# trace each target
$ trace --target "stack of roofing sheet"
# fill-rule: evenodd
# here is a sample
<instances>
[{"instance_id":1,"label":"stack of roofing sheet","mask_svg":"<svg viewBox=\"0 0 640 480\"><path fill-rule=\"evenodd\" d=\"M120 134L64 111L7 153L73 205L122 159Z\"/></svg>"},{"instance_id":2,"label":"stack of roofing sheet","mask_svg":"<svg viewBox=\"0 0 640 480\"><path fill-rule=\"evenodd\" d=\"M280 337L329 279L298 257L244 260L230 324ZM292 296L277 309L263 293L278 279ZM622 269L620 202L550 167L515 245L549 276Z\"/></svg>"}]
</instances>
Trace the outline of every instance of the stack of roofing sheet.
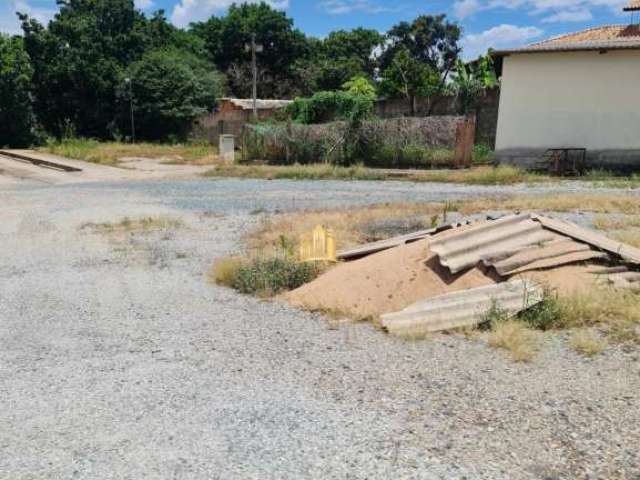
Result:
<instances>
[{"instance_id":1,"label":"stack of roofing sheet","mask_svg":"<svg viewBox=\"0 0 640 480\"><path fill-rule=\"evenodd\" d=\"M483 321L492 308L498 308L501 313L511 316L540 302L543 298L543 291L540 286L532 282L524 280L515 280L507 282L449 293L433 298L417 302L398 312L381 315L381 324L389 333L406 336L417 336L432 332L474 325Z\"/></svg>"},{"instance_id":2,"label":"stack of roofing sheet","mask_svg":"<svg viewBox=\"0 0 640 480\"><path fill-rule=\"evenodd\" d=\"M509 215L495 221L484 222L463 230L452 230L432 239L430 246L431 250L438 255L442 265L449 268L453 274L475 266L480 262L495 269L500 276L508 276L526 271L554 267L589 260L609 258L605 251L622 257L630 261L640 260L640 252L636 249L570 223L546 217L526 213L517 215Z\"/></svg>"}]
</instances>

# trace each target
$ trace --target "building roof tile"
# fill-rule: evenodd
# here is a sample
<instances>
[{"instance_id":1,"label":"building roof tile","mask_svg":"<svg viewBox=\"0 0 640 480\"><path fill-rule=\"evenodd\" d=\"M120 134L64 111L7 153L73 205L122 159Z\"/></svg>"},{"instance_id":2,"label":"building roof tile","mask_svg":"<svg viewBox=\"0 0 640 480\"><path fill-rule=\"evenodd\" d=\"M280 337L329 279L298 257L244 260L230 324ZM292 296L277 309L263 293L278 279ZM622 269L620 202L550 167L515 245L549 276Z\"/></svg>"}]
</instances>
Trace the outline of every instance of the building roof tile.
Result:
<instances>
[{"instance_id":1,"label":"building roof tile","mask_svg":"<svg viewBox=\"0 0 640 480\"><path fill-rule=\"evenodd\" d=\"M606 25L563 35L532 44L528 46L495 52L496 55L501 56L512 53L529 53L542 52L573 51L619 49L640 49L640 25ZM632 0L635 2L640 4L640 0Z\"/></svg>"},{"instance_id":2,"label":"building roof tile","mask_svg":"<svg viewBox=\"0 0 640 480\"><path fill-rule=\"evenodd\" d=\"M623 11L633 11L640 10L640 0L630 0L626 7L624 7Z\"/></svg>"}]
</instances>

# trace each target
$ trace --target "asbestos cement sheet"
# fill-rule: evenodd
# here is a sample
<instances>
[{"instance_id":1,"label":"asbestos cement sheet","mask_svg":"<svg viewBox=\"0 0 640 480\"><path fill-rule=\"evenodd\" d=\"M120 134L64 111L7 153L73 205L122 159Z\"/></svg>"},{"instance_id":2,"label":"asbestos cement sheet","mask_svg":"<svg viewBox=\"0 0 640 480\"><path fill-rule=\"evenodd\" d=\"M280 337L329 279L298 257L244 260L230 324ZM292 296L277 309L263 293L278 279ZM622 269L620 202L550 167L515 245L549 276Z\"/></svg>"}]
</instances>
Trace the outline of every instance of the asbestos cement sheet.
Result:
<instances>
[{"instance_id":1,"label":"asbestos cement sheet","mask_svg":"<svg viewBox=\"0 0 640 480\"><path fill-rule=\"evenodd\" d=\"M489 266L493 266L499 275L505 276L524 271L540 268L547 268L590 259L602 257L602 252L592 251L588 244L580 243L568 238L563 238L549 242L525 248L514 254L506 258L495 261L490 261L484 260L484 263Z\"/></svg>"},{"instance_id":2,"label":"asbestos cement sheet","mask_svg":"<svg viewBox=\"0 0 640 480\"><path fill-rule=\"evenodd\" d=\"M585 243L620 257L626 261L636 264L640 264L640 249L620 242L607 237L599 233L559 219L539 215L535 215L534 219L538 221L545 229L554 231L566 236Z\"/></svg>"},{"instance_id":3,"label":"asbestos cement sheet","mask_svg":"<svg viewBox=\"0 0 640 480\"><path fill-rule=\"evenodd\" d=\"M509 215L493 221L482 222L469 228L459 230L455 229L437 236L430 241L430 249L439 256L440 263L444 266L449 268L452 273L456 273L476 265L481 261L489 258L494 259L506 259L528 247L542 244L561 239L562 236L544 229L541 223L533 220L531 215L527 214Z\"/></svg>"},{"instance_id":4,"label":"asbestos cement sheet","mask_svg":"<svg viewBox=\"0 0 640 480\"><path fill-rule=\"evenodd\" d=\"M474 325L483 321L489 311L493 308L497 308L509 315L513 315L538 303L543 300L543 290L539 285L527 280L520 279L502 283L450 293L433 298L417 302L401 311L382 315L381 320L382 325L389 333L402 336L419 336L433 332Z\"/></svg>"}]
</instances>

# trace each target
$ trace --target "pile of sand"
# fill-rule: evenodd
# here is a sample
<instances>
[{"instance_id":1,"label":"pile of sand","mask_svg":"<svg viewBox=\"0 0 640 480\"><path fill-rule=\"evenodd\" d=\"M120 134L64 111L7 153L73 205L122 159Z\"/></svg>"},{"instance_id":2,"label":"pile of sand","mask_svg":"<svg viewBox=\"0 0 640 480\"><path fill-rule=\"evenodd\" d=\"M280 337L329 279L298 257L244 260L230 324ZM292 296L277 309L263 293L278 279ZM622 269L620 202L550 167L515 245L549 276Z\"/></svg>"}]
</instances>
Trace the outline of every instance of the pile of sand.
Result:
<instances>
[{"instance_id":1,"label":"pile of sand","mask_svg":"<svg viewBox=\"0 0 640 480\"><path fill-rule=\"evenodd\" d=\"M441 266L438 257L428 249L428 240L421 240L410 244L397 247L354 261L341 264L330 270L313 281L284 295L291 303L307 309L340 312L354 318L376 317L382 314L400 310L419 300L430 298L446 293L497 283L500 279L493 272L484 272L478 267L453 275L445 267Z\"/></svg>"}]
</instances>

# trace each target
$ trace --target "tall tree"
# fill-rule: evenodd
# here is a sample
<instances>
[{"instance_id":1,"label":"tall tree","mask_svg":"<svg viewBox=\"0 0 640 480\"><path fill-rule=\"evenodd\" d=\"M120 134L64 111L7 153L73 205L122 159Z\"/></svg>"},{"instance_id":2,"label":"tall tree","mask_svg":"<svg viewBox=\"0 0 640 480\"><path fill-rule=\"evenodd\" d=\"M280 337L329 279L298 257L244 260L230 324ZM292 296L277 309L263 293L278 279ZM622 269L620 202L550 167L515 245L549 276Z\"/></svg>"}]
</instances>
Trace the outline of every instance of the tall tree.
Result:
<instances>
[{"instance_id":1,"label":"tall tree","mask_svg":"<svg viewBox=\"0 0 640 480\"><path fill-rule=\"evenodd\" d=\"M131 84L120 89L119 97L123 104L133 100L135 107L137 136L152 140L170 138L185 139L195 118L213 109L217 99L223 92L223 79L206 60L180 49L170 48L156 50L144 55L142 59L131 64L125 72Z\"/></svg>"},{"instance_id":2,"label":"tall tree","mask_svg":"<svg viewBox=\"0 0 640 480\"><path fill-rule=\"evenodd\" d=\"M320 90L338 90L346 82L355 77L366 77L373 80L376 66L376 61L373 55L374 50L382 43L383 37L377 31L363 28L357 28L350 31L339 30L331 33L323 40L309 39L310 51L310 56L297 64L297 72L300 78L301 93L308 95Z\"/></svg>"},{"instance_id":3,"label":"tall tree","mask_svg":"<svg viewBox=\"0 0 640 480\"><path fill-rule=\"evenodd\" d=\"M293 65L309 53L309 46L303 33L293 27L293 20L287 17L285 13L274 9L266 3L244 3L239 5L235 4L230 6L226 15L221 17L211 17L208 21L192 24L190 29L204 40L206 48L211 60L228 76L229 86L234 95L248 98L251 93L251 53L246 47L255 35L256 43L263 45L263 51L257 54L257 62L259 75L258 94L263 98L283 96L289 96L294 87L293 82Z\"/></svg>"},{"instance_id":4,"label":"tall tree","mask_svg":"<svg viewBox=\"0 0 640 480\"><path fill-rule=\"evenodd\" d=\"M32 141L34 122L30 91L30 85L32 74L32 70L28 56L24 48L22 39L18 37L10 37L0 33L0 146L27 146Z\"/></svg>"},{"instance_id":5,"label":"tall tree","mask_svg":"<svg viewBox=\"0 0 640 480\"><path fill-rule=\"evenodd\" d=\"M195 53L203 53L203 42L192 35L188 35L169 24L161 11L147 19L142 12L135 9L133 0L57 0L60 10L46 28L28 15L21 15L25 46L34 67L33 84L35 99L35 109L39 119L48 131L59 137L71 130L80 135L101 138L108 138L119 130L118 119L124 106L118 102L118 92L122 84L125 71L130 64L140 59L146 51L171 46L177 46Z\"/></svg>"},{"instance_id":6,"label":"tall tree","mask_svg":"<svg viewBox=\"0 0 640 480\"><path fill-rule=\"evenodd\" d=\"M406 50L412 58L427 65L435 72L439 72L443 86L449 74L454 68L461 49L458 43L460 39L461 31L459 26L455 23L448 22L445 15L424 15L418 17L412 22L402 22L392 27L386 34L385 46L379 58L380 66L383 70L390 67L399 51Z\"/></svg>"},{"instance_id":7,"label":"tall tree","mask_svg":"<svg viewBox=\"0 0 640 480\"><path fill-rule=\"evenodd\" d=\"M384 70L382 76L382 80L379 85L381 95L396 96L402 96L408 100L411 115L416 114L416 102L417 98L429 98L435 95L440 89L440 75L432 68L428 64L421 62L411 55L407 48L403 48L398 50L389 67Z\"/></svg>"}]
</instances>

